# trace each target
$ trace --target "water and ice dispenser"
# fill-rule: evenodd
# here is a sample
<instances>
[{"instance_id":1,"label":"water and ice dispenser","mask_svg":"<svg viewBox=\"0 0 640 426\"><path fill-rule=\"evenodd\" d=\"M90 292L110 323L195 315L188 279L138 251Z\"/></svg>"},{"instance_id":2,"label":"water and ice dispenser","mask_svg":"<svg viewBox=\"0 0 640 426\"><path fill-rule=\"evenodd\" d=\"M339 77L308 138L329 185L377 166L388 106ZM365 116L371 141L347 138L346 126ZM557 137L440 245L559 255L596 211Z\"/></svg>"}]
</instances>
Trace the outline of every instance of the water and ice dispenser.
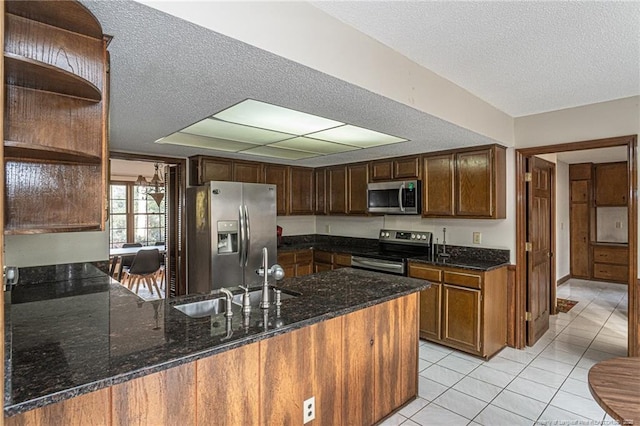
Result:
<instances>
[{"instance_id":1,"label":"water and ice dispenser","mask_svg":"<svg viewBox=\"0 0 640 426\"><path fill-rule=\"evenodd\" d=\"M238 220L229 220L227 221L218 221L217 226L217 231L218 239L217 246L218 254L227 254L238 253Z\"/></svg>"}]
</instances>

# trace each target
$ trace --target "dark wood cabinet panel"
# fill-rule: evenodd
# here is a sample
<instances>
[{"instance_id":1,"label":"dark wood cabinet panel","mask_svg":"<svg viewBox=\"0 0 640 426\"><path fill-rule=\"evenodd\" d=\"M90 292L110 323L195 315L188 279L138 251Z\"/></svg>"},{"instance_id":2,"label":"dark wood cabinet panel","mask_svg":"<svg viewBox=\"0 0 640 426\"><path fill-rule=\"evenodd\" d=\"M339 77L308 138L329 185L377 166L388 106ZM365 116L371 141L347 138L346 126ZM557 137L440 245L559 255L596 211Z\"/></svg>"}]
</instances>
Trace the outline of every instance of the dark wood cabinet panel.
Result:
<instances>
[{"instance_id":1,"label":"dark wood cabinet panel","mask_svg":"<svg viewBox=\"0 0 640 426\"><path fill-rule=\"evenodd\" d=\"M590 199L590 192L591 188L590 186L590 182L585 180L578 180L576 181L570 181L570 201L580 203L588 203Z\"/></svg>"},{"instance_id":2,"label":"dark wood cabinet panel","mask_svg":"<svg viewBox=\"0 0 640 426\"><path fill-rule=\"evenodd\" d=\"M479 352L481 348L480 345L480 291L443 284L443 301L442 305L443 313L442 341L450 344L455 347L464 348L473 352Z\"/></svg>"},{"instance_id":3,"label":"dark wood cabinet panel","mask_svg":"<svg viewBox=\"0 0 640 426\"><path fill-rule=\"evenodd\" d=\"M283 268L285 272L285 277L294 277L306 275L313 273L313 249L305 249L303 250L283 252L279 252L277 258L278 262Z\"/></svg>"},{"instance_id":4,"label":"dark wood cabinet panel","mask_svg":"<svg viewBox=\"0 0 640 426\"><path fill-rule=\"evenodd\" d=\"M111 422L111 408L110 389L106 388L40 408L37 408L27 412L10 417L5 417L4 422L5 426L52 425L78 426L91 425L109 425Z\"/></svg>"},{"instance_id":5,"label":"dark wood cabinet panel","mask_svg":"<svg viewBox=\"0 0 640 426\"><path fill-rule=\"evenodd\" d=\"M420 292L420 336L426 339L430 339L441 340L441 315L441 289L442 285L438 283L433 283L429 289Z\"/></svg>"},{"instance_id":6,"label":"dark wood cabinet panel","mask_svg":"<svg viewBox=\"0 0 640 426\"><path fill-rule=\"evenodd\" d=\"M197 156L190 158L191 178L190 184L194 186L201 185L209 181L232 181L232 160L228 159Z\"/></svg>"},{"instance_id":7,"label":"dark wood cabinet panel","mask_svg":"<svg viewBox=\"0 0 640 426\"><path fill-rule=\"evenodd\" d=\"M628 247L622 245L618 246L608 245L594 245L592 250L593 260L593 268L592 272L593 278L623 283L628 283L629 267L628 269L629 258Z\"/></svg>"},{"instance_id":8,"label":"dark wood cabinet panel","mask_svg":"<svg viewBox=\"0 0 640 426\"><path fill-rule=\"evenodd\" d=\"M287 215L289 210L288 205L290 192L289 185L289 167L287 166L275 164L264 164L264 183L276 185L277 191L277 215L282 216Z\"/></svg>"},{"instance_id":9,"label":"dark wood cabinet panel","mask_svg":"<svg viewBox=\"0 0 640 426\"><path fill-rule=\"evenodd\" d=\"M379 161L375 161L370 163L370 179L372 182L389 180L393 179L393 160L381 160Z\"/></svg>"},{"instance_id":10,"label":"dark wood cabinet panel","mask_svg":"<svg viewBox=\"0 0 640 426\"><path fill-rule=\"evenodd\" d=\"M423 159L423 171L424 175L423 190L423 216L451 216L455 214L454 208L455 174L455 153L443 154L445 155L425 156Z\"/></svg>"},{"instance_id":11,"label":"dark wood cabinet panel","mask_svg":"<svg viewBox=\"0 0 640 426\"><path fill-rule=\"evenodd\" d=\"M367 195L368 173L368 166L366 163L360 164L349 165L347 169L348 203L348 214L357 215L363 215L367 214Z\"/></svg>"},{"instance_id":12,"label":"dark wood cabinet panel","mask_svg":"<svg viewBox=\"0 0 640 426\"><path fill-rule=\"evenodd\" d=\"M572 277L581 278L590 278L590 265L589 246L590 242L589 237L590 233L589 228L590 206L585 203L571 203L570 208L570 238L571 262L570 269Z\"/></svg>"},{"instance_id":13,"label":"dark wood cabinet panel","mask_svg":"<svg viewBox=\"0 0 640 426\"><path fill-rule=\"evenodd\" d=\"M627 162L618 162L616 163L609 163L597 164L594 166L595 170L595 204L598 206L627 206L629 196L627 170Z\"/></svg>"},{"instance_id":14,"label":"dark wood cabinet panel","mask_svg":"<svg viewBox=\"0 0 640 426\"><path fill-rule=\"evenodd\" d=\"M264 183L263 172L263 163L237 161L233 160L233 181L237 182L254 183Z\"/></svg>"},{"instance_id":15,"label":"dark wood cabinet panel","mask_svg":"<svg viewBox=\"0 0 640 426\"><path fill-rule=\"evenodd\" d=\"M197 425L211 424L232 425L238 424L245 425L263 424L260 421L260 397L259 386L249 385L259 383L260 377L260 350L259 343L254 343L196 361L196 403ZM213 381L218 384L224 384L223 388L213 385Z\"/></svg>"},{"instance_id":16,"label":"dark wood cabinet panel","mask_svg":"<svg viewBox=\"0 0 640 426\"><path fill-rule=\"evenodd\" d=\"M593 172L593 163L581 163L579 164L571 164L569 168L569 180L591 180Z\"/></svg>"},{"instance_id":17,"label":"dark wood cabinet panel","mask_svg":"<svg viewBox=\"0 0 640 426\"><path fill-rule=\"evenodd\" d=\"M348 391L343 400L343 418L349 420L347 424L360 425L369 425L374 424L374 388L375 382L373 360L374 345L376 341L375 330L375 318L373 309L365 309L343 316L343 384Z\"/></svg>"},{"instance_id":18,"label":"dark wood cabinet panel","mask_svg":"<svg viewBox=\"0 0 640 426\"><path fill-rule=\"evenodd\" d=\"M476 151L464 152L456 154L456 176L457 178L455 211L457 216L490 216L493 214L492 195L492 179L493 173L492 150L480 150Z\"/></svg>"},{"instance_id":19,"label":"dark wood cabinet panel","mask_svg":"<svg viewBox=\"0 0 640 426\"><path fill-rule=\"evenodd\" d=\"M323 215L327 214L327 192L326 171L323 167L319 169L314 169L315 198L314 209L314 213L317 215Z\"/></svg>"},{"instance_id":20,"label":"dark wood cabinet panel","mask_svg":"<svg viewBox=\"0 0 640 426\"><path fill-rule=\"evenodd\" d=\"M348 193L347 186L347 170L346 166L338 166L336 167L328 167L326 170L328 209L328 214L347 214L347 207L348 209L347 198Z\"/></svg>"},{"instance_id":21,"label":"dark wood cabinet panel","mask_svg":"<svg viewBox=\"0 0 640 426\"><path fill-rule=\"evenodd\" d=\"M291 167L289 175L290 179L289 188L289 213L292 215L310 215L314 214L314 201L315 195L314 169L297 167Z\"/></svg>"},{"instance_id":22,"label":"dark wood cabinet panel","mask_svg":"<svg viewBox=\"0 0 640 426\"><path fill-rule=\"evenodd\" d=\"M185 365L166 370L116 385L112 387L112 422L117 425L140 424L167 424L196 425L196 413L194 409L196 374L196 363L190 363Z\"/></svg>"},{"instance_id":23,"label":"dark wood cabinet panel","mask_svg":"<svg viewBox=\"0 0 640 426\"><path fill-rule=\"evenodd\" d=\"M420 177L420 159L417 155L412 157L406 157L394 159L393 164L393 177L396 179L416 179Z\"/></svg>"}]
</instances>

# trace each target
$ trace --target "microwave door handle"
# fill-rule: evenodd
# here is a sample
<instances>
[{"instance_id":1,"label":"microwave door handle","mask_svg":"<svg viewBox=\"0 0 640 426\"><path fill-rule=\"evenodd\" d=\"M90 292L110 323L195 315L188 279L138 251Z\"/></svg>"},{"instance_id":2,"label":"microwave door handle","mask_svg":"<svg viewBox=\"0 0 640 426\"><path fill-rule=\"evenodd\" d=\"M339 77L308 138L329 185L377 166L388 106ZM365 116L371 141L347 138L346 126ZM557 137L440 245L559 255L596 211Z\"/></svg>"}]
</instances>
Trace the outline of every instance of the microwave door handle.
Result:
<instances>
[{"instance_id":1,"label":"microwave door handle","mask_svg":"<svg viewBox=\"0 0 640 426\"><path fill-rule=\"evenodd\" d=\"M404 181L400 186L399 190L398 191L398 197L399 207L401 212L405 212L405 208L404 208L402 200L403 198L403 192L405 188Z\"/></svg>"},{"instance_id":2,"label":"microwave door handle","mask_svg":"<svg viewBox=\"0 0 640 426\"><path fill-rule=\"evenodd\" d=\"M245 221L242 207L244 206L239 206L239 232L240 234L238 251L239 263L241 267L244 266L245 246L245 241L244 243L245 235L245 227L244 223Z\"/></svg>"},{"instance_id":3,"label":"microwave door handle","mask_svg":"<svg viewBox=\"0 0 640 426\"><path fill-rule=\"evenodd\" d=\"M250 227L250 219L248 209L246 205L244 205L245 223L246 228L245 239L245 243L244 248L245 252L244 257L245 259L244 264L245 268L248 264L250 247L251 242Z\"/></svg>"}]
</instances>

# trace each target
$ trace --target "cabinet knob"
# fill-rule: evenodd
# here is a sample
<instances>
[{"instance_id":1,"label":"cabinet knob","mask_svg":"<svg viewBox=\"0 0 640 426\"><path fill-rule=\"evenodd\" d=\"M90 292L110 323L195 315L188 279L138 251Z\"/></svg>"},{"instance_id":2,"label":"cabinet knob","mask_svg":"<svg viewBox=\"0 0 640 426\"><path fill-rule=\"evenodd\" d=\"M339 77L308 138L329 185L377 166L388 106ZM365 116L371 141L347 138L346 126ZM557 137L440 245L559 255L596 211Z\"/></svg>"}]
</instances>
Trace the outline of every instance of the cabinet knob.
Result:
<instances>
[{"instance_id":1,"label":"cabinet knob","mask_svg":"<svg viewBox=\"0 0 640 426\"><path fill-rule=\"evenodd\" d=\"M374 339L371 339L369 343L370 343L370 346L373 346L374 344Z\"/></svg>"}]
</instances>

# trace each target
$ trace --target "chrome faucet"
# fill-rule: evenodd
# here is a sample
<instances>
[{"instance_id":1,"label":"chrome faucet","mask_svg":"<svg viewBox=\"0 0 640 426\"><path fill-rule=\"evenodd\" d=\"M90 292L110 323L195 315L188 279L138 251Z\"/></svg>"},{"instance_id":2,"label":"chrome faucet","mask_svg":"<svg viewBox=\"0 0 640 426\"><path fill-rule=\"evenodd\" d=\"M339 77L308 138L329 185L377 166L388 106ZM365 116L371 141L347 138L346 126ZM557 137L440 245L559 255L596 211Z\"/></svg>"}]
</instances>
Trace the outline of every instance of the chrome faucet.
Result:
<instances>
[{"instance_id":1,"label":"chrome faucet","mask_svg":"<svg viewBox=\"0 0 640 426\"><path fill-rule=\"evenodd\" d=\"M233 316L232 307L232 303L233 295L231 291L225 288L221 288L220 287L219 292L224 294L226 299L225 312L224 316L228 318Z\"/></svg>"},{"instance_id":2,"label":"chrome faucet","mask_svg":"<svg viewBox=\"0 0 640 426\"><path fill-rule=\"evenodd\" d=\"M260 308L264 309L268 309L270 307L269 294L269 290L268 277L272 276L278 281L284 278L284 272L283 268L279 264L275 264L270 267L268 265L268 251L267 247L263 247L262 252L262 267L257 271L257 274L264 277L262 289L262 296L260 304Z\"/></svg>"},{"instance_id":3,"label":"chrome faucet","mask_svg":"<svg viewBox=\"0 0 640 426\"><path fill-rule=\"evenodd\" d=\"M446 251L446 227L444 227L443 230L443 246L442 251L438 256L439 258L443 258L446 259L450 257L450 253L449 255Z\"/></svg>"}]
</instances>

